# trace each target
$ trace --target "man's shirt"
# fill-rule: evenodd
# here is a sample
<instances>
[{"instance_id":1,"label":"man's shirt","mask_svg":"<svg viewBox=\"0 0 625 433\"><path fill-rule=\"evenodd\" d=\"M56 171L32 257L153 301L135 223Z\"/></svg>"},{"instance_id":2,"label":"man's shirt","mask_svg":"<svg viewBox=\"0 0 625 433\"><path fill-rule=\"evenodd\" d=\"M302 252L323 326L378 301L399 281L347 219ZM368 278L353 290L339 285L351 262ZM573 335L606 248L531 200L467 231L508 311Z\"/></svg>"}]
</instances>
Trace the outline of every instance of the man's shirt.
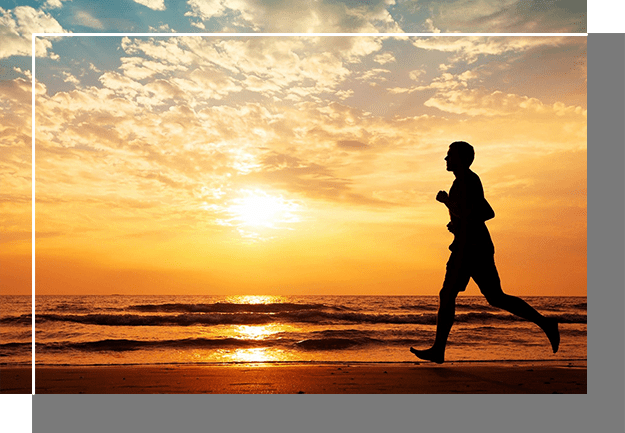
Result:
<instances>
[{"instance_id":1,"label":"man's shirt","mask_svg":"<svg viewBox=\"0 0 625 433\"><path fill-rule=\"evenodd\" d=\"M453 243L449 247L451 251L466 252L472 254L494 254L494 246L486 226L485 221L493 217L494 213L485 199L482 185L478 175L468 169L463 175L456 178L453 183L449 193L449 201L456 215L450 210L450 215L454 239Z\"/></svg>"}]
</instances>

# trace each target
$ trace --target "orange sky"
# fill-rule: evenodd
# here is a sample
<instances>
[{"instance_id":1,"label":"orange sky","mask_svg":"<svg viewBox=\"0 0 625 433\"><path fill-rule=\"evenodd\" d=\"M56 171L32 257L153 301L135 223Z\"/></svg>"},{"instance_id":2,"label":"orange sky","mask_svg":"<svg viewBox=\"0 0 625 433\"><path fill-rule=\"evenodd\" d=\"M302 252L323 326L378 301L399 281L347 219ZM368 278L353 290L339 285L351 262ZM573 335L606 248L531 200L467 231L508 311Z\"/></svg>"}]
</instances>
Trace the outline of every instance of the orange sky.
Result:
<instances>
[{"instance_id":1,"label":"orange sky","mask_svg":"<svg viewBox=\"0 0 625 433\"><path fill-rule=\"evenodd\" d=\"M586 39L582 37L518 38L212 38L114 39L110 48L86 58L76 37L52 42L61 59L38 62L36 206L37 243L36 294L178 293L183 294L437 294L443 279L451 235L446 231L447 210L433 198L440 189L448 190L453 180L443 161L450 141L467 140L477 149L473 170L479 174L496 217L488 223L496 247L496 259L505 291L519 295L586 295ZM0 276L8 276L7 293L28 293L29 257L28 164L15 165L21 176L12 177L12 201L4 204L4 231L9 234L0 259L22 264ZM10 123L8 111L3 110L4 133L16 143L14 160L27 158L28 121ZM28 111L28 80L3 81L1 90L14 109ZM473 282L466 294L479 294Z\"/></svg>"}]
</instances>

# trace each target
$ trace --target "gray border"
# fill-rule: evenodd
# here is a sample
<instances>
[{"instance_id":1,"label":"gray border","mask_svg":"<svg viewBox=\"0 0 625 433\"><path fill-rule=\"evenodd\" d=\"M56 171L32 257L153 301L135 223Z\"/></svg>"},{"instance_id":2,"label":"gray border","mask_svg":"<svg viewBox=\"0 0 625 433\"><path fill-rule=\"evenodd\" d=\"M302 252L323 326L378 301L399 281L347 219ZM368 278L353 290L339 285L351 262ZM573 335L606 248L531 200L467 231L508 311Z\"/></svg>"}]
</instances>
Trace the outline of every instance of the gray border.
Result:
<instances>
[{"instance_id":1,"label":"gray border","mask_svg":"<svg viewBox=\"0 0 625 433\"><path fill-rule=\"evenodd\" d=\"M588 293L589 303L588 316L588 394L592 399L592 416L603 425L610 424L615 428L602 429L608 431L625 431L625 420L623 414L625 403L625 322L624 318L625 294L624 268L625 228L625 179L624 175L625 157L625 34L593 34L588 37L588 71L591 78L588 83L588 133Z\"/></svg>"},{"instance_id":2,"label":"gray border","mask_svg":"<svg viewBox=\"0 0 625 433\"><path fill-rule=\"evenodd\" d=\"M545 431L567 433L593 431L598 426L611 426L604 431L624 431L624 330L625 284L623 272L625 236L624 176L625 110L625 35L593 34L588 36L589 94L588 144L589 224L588 247L589 346L588 395L511 395L505 396L449 395L297 396L193 396L41 395L33 395L33 431L97 432L120 431L146 432L187 431L194 427L203 431L240 432L246 429L265 431L388 431L406 428L417 431L471 431L477 428L485 432L503 431L510 432Z\"/></svg>"}]
</instances>

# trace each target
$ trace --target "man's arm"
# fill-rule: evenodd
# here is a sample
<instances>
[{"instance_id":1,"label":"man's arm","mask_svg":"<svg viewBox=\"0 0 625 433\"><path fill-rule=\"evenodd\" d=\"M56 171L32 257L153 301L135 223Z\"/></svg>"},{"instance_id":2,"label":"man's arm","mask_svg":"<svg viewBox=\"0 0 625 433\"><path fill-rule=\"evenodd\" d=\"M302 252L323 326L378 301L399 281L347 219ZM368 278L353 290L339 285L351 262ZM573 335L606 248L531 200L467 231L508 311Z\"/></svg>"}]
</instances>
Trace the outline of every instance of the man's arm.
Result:
<instances>
[{"instance_id":1,"label":"man's arm","mask_svg":"<svg viewBox=\"0 0 625 433\"><path fill-rule=\"evenodd\" d=\"M476 175L474 179L466 178L461 182L456 185L453 200L446 191L439 191L436 197L436 200L446 205L451 215L463 221L467 221L471 219L477 219L483 221L489 220L495 216L494 212L485 199L481 183Z\"/></svg>"},{"instance_id":2,"label":"man's arm","mask_svg":"<svg viewBox=\"0 0 625 433\"><path fill-rule=\"evenodd\" d=\"M445 191L439 191L436 197L436 200L446 205L452 215L459 218L463 218L464 214L465 216L467 212L463 212L462 206L455 202L449 199L449 194Z\"/></svg>"}]
</instances>

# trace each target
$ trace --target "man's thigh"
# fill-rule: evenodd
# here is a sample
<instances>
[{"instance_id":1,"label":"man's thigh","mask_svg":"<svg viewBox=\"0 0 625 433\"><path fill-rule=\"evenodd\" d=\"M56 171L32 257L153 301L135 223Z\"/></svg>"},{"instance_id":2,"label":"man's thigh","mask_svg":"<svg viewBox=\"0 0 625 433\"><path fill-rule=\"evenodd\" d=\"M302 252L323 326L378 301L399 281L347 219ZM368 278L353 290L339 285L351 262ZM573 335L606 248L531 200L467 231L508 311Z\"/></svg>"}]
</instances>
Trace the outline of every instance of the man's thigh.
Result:
<instances>
[{"instance_id":1,"label":"man's thigh","mask_svg":"<svg viewBox=\"0 0 625 433\"><path fill-rule=\"evenodd\" d=\"M471 272L469 263L467 262L456 253L453 251L446 265L446 272L442 290L441 291L442 293L455 294L465 290L471 277Z\"/></svg>"},{"instance_id":2,"label":"man's thigh","mask_svg":"<svg viewBox=\"0 0 625 433\"><path fill-rule=\"evenodd\" d=\"M482 294L487 298L503 294L501 286L500 278L497 271L494 259L494 255L486 255L482 256L474 256L472 265L471 266L471 276L478 286Z\"/></svg>"}]
</instances>

